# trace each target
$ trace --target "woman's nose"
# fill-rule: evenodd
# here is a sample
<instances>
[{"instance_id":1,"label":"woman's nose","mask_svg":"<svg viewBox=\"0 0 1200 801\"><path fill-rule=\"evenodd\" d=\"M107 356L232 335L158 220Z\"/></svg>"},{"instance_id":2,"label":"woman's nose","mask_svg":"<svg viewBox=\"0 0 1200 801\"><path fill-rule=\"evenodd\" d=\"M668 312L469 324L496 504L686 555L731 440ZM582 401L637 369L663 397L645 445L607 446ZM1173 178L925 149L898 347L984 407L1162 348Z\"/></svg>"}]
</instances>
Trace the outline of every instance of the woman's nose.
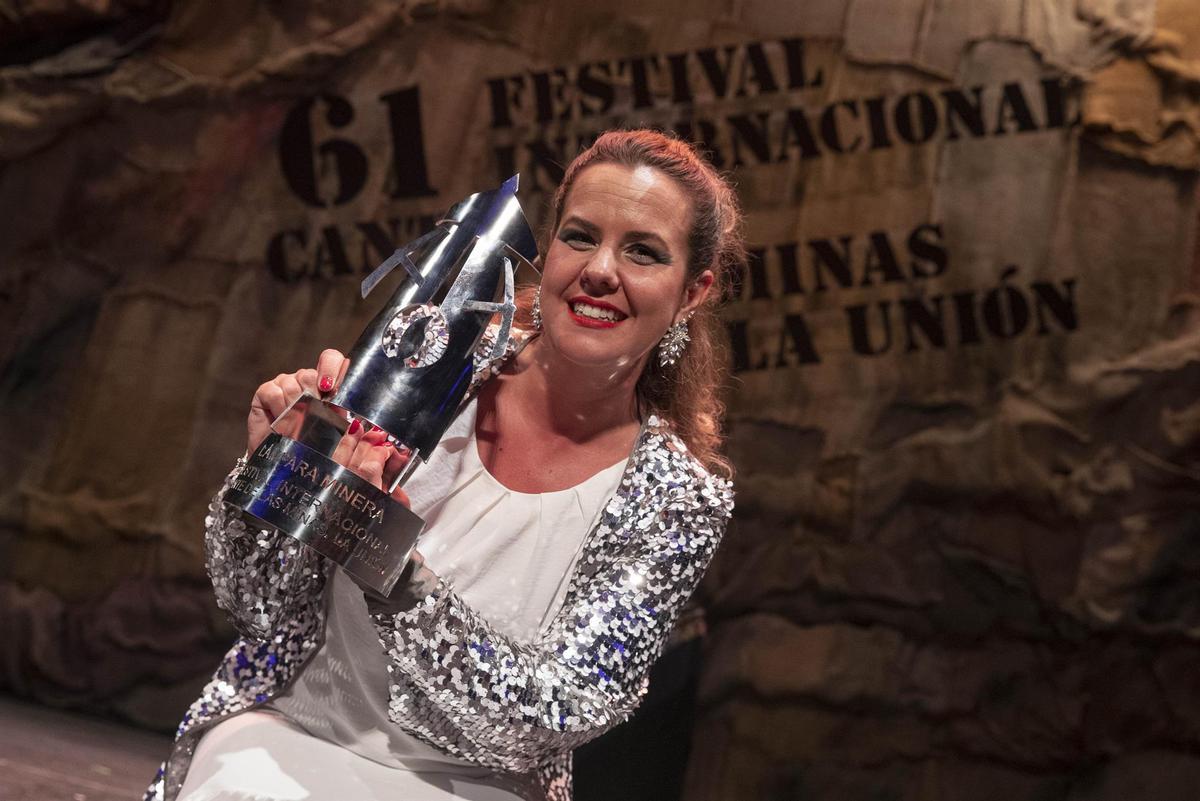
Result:
<instances>
[{"instance_id":1,"label":"woman's nose","mask_svg":"<svg viewBox=\"0 0 1200 801\"><path fill-rule=\"evenodd\" d=\"M617 289L620 283L615 255L608 248L597 248L592 254L584 268L581 275L581 283L585 289L590 289L595 292L611 293Z\"/></svg>"}]
</instances>

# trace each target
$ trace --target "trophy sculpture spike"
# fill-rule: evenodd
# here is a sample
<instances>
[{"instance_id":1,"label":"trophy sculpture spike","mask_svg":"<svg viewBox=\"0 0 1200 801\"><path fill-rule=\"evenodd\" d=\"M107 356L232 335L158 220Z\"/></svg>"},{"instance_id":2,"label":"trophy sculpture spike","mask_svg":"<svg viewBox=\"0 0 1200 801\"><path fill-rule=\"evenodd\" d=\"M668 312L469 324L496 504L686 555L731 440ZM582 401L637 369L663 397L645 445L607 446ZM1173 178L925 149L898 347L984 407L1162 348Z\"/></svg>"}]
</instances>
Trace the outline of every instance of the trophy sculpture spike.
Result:
<instances>
[{"instance_id":1,"label":"trophy sculpture spike","mask_svg":"<svg viewBox=\"0 0 1200 801\"><path fill-rule=\"evenodd\" d=\"M305 393L272 423L272 433L251 453L225 495L225 502L261 524L277 529L333 560L366 588L387 597L402 572L425 522L389 495L417 465L428 459L455 415L469 388L476 348L494 315L501 315L492 355L501 356L510 336L515 310L514 298L517 267L531 267L537 253L535 239L516 198L517 174L495 190L474 194L455 205L433 230L397 250L361 283L364 298L395 268L402 267L407 277L365 329L349 353L350 367L334 395L327 400ZM374 425L410 451L410 467L382 490L333 460L332 455L353 418Z\"/></svg>"}]
</instances>

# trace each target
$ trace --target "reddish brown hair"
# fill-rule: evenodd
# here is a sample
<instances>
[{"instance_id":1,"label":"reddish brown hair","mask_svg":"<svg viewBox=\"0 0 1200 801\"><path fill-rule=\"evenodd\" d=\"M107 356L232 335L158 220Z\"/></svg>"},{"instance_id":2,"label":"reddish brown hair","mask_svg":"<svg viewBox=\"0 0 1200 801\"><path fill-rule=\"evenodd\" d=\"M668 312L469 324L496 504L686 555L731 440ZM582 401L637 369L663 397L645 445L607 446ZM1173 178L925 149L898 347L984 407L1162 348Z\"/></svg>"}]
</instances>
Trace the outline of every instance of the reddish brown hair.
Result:
<instances>
[{"instance_id":1,"label":"reddish brown hair","mask_svg":"<svg viewBox=\"0 0 1200 801\"><path fill-rule=\"evenodd\" d=\"M553 231L557 230L570 191L579 174L589 166L610 163L634 168L644 166L659 169L674 180L692 200L693 216L689 233L686 281L692 282L706 270L714 272L713 284L705 301L697 308L687 327L690 339L680 360L667 368L659 365L658 346L652 351L636 390L639 414L657 414L670 421L691 452L710 471L732 478L732 466L722 453L724 403L720 397L729 380L729 360L724 328L716 312L735 274L745 268L747 258L741 231L742 216L733 187L691 144L653 130L607 131L569 165L553 200Z\"/></svg>"}]
</instances>

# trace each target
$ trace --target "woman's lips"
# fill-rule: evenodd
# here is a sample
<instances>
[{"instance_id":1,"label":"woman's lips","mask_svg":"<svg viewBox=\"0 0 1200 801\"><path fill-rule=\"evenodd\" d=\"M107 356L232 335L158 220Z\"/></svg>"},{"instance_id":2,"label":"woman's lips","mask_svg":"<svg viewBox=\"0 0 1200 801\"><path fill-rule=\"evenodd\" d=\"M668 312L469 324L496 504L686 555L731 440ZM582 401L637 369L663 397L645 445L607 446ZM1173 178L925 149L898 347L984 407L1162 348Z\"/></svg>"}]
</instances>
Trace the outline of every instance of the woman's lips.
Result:
<instances>
[{"instance_id":1,"label":"woman's lips","mask_svg":"<svg viewBox=\"0 0 1200 801\"><path fill-rule=\"evenodd\" d=\"M590 328L603 329L607 329L615 327L619 321L606 320L584 316L576 313L569 303L568 306L568 312L571 318L579 325Z\"/></svg>"},{"instance_id":2,"label":"woman's lips","mask_svg":"<svg viewBox=\"0 0 1200 801\"><path fill-rule=\"evenodd\" d=\"M584 327L605 329L613 327L626 318L626 314L610 304L599 302L595 302L582 298L575 298L567 303L568 312L574 321ZM585 308L599 311L602 316L593 316L576 310Z\"/></svg>"}]
</instances>

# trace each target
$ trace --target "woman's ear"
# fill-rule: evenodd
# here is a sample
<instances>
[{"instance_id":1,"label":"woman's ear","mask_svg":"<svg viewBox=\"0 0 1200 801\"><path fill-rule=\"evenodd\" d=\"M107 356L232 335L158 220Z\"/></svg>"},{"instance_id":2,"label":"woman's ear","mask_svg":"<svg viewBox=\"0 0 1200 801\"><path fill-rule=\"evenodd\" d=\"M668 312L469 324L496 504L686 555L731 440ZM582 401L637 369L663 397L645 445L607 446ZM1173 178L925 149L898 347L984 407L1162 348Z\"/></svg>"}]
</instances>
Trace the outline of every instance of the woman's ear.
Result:
<instances>
[{"instance_id":1,"label":"woman's ear","mask_svg":"<svg viewBox=\"0 0 1200 801\"><path fill-rule=\"evenodd\" d=\"M706 270L698 276L685 284L682 304L675 318L676 322L684 319L694 312L706 299L714 281L714 274L712 270Z\"/></svg>"}]
</instances>

